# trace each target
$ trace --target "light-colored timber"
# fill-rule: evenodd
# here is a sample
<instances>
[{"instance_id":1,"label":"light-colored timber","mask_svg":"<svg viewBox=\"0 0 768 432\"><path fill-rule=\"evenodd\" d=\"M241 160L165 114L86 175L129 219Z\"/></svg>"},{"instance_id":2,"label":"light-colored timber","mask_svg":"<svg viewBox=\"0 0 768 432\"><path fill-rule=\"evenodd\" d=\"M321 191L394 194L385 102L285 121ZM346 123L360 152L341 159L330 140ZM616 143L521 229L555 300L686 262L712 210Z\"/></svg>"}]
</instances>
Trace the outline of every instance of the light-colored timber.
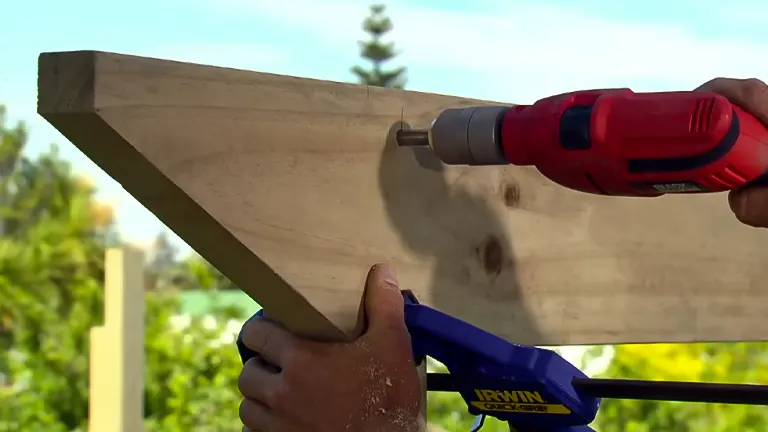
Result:
<instances>
[{"instance_id":1,"label":"light-colored timber","mask_svg":"<svg viewBox=\"0 0 768 432\"><path fill-rule=\"evenodd\" d=\"M768 317L763 308L768 298L768 232L742 226L730 213L724 194L636 199L593 196L564 189L546 180L532 167L445 167L430 154L394 146L392 135L398 127L424 128L441 109L493 102L308 79L92 51L43 53L39 60L39 113L158 217L280 321L301 335L338 340L354 338L361 330L360 303L366 271L379 260L396 264L403 288L413 289L423 302L516 342L540 345L768 339Z\"/></svg>"}]
</instances>

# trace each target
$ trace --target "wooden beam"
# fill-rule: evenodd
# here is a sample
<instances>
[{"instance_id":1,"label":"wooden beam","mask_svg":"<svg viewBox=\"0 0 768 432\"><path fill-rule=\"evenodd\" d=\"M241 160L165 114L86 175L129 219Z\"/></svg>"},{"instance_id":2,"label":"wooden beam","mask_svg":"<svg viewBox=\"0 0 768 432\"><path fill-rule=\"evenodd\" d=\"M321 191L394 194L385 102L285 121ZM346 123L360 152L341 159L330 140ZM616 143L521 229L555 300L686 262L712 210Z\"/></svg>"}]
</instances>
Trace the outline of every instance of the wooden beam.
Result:
<instances>
[{"instance_id":1,"label":"wooden beam","mask_svg":"<svg viewBox=\"0 0 768 432\"><path fill-rule=\"evenodd\" d=\"M762 306L768 298L768 232L741 226L729 212L725 195L630 199L593 196L567 190L548 181L532 168L502 167L443 167L431 155L393 146L392 131L400 127L424 127L443 108L492 102L283 76L107 53L85 51L42 54L39 66L39 113L186 241L275 316L299 334L340 339L353 337L361 330L359 308L365 272L375 261L392 261L399 270L403 287L413 289L424 302L518 343L541 345L768 339L768 318Z\"/></svg>"},{"instance_id":2,"label":"wooden beam","mask_svg":"<svg viewBox=\"0 0 768 432\"><path fill-rule=\"evenodd\" d=\"M105 324L91 329L89 401L89 432L108 432L143 431L144 375L144 268L143 255L140 251L128 247L107 250L105 266Z\"/></svg>"}]
</instances>

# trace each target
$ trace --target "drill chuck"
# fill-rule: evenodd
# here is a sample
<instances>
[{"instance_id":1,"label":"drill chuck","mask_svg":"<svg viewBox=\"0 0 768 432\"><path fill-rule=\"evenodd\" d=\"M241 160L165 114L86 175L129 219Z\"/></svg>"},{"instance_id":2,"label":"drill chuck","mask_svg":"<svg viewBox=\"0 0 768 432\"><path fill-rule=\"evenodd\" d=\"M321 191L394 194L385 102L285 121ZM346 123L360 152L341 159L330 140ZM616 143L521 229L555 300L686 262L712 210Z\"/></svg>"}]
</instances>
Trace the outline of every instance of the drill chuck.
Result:
<instances>
[{"instance_id":1,"label":"drill chuck","mask_svg":"<svg viewBox=\"0 0 768 432\"><path fill-rule=\"evenodd\" d=\"M424 129L410 130L402 129L397 131L397 135L396 135L398 146L411 147L430 146L430 141L429 137L430 133L428 129Z\"/></svg>"},{"instance_id":2,"label":"drill chuck","mask_svg":"<svg viewBox=\"0 0 768 432\"><path fill-rule=\"evenodd\" d=\"M402 130L397 133L397 141L400 146L429 146L437 157L444 163L451 165L506 165L510 163L505 156L501 140L501 130L502 118L509 108L504 106L479 106L475 107L446 109L433 122L429 130Z\"/></svg>"}]
</instances>

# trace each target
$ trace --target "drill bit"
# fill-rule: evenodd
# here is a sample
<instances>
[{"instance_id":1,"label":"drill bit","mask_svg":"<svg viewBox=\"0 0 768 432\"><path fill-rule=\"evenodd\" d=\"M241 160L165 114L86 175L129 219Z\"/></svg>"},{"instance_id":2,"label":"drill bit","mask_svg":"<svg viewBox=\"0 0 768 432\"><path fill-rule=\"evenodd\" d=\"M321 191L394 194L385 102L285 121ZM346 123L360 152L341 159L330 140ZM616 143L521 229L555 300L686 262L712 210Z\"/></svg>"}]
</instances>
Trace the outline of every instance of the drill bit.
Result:
<instances>
[{"instance_id":1,"label":"drill bit","mask_svg":"<svg viewBox=\"0 0 768 432\"><path fill-rule=\"evenodd\" d=\"M399 146L416 147L425 146L429 146L429 131L425 129L413 130L404 130L402 129L397 131L396 136L396 140Z\"/></svg>"}]
</instances>

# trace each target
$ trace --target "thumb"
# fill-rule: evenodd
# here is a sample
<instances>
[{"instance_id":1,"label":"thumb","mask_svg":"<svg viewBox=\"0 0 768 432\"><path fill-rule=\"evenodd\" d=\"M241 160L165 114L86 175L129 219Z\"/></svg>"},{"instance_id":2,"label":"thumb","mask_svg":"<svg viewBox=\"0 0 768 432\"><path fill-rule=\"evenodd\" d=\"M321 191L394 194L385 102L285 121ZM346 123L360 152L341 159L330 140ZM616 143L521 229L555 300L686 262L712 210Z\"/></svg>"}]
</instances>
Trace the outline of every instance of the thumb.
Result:
<instances>
[{"instance_id":1,"label":"thumb","mask_svg":"<svg viewBox=\"0 0 768 432\"><path fill-rule=\"evenodd\" d=\"M396 273L394 268L387 264L377 264L371 268L368 274L365 290L365 308L368 331L376 331L389 328L401 328L404 324L404 301L400 291Z\"/></svg>"},{"instance_id":2,"label":"thumb","mask_svg":"<svg viewBox=\"0 0 768 432\"><path fill-rule=\"evenodd\" d=\"M743 223L753 227L764 228L768 227L768 188L762 187L756 187L732 191L729 195L729 204L731 209L738 220Z\"/></svg>"}]
</instances>

